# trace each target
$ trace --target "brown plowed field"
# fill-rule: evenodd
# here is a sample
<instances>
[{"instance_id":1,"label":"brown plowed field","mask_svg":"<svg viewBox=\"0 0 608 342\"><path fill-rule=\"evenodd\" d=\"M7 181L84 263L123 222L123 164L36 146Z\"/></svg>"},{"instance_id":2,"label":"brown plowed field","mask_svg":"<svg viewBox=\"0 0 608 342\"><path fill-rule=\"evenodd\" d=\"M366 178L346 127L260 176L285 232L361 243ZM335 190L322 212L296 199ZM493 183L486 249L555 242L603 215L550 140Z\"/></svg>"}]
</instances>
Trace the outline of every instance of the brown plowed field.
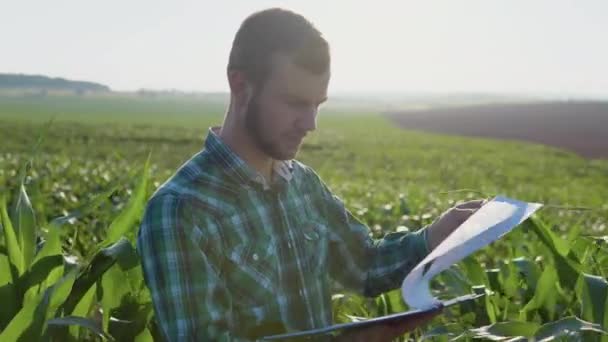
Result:
<instances>
[{"instance_id":1,"label":"brown plowed field","mask_svg":"<svg viewBox=\"0 0 608 342\"><path fill-rule=\"evenodd\" d=\"M530 141L567 149L589 158L608 158L608 102L580 102L567 101L563 102L544 102L520 104L500 104L434 109L423 111L409 111L386 113L390 118L403 128L458 135L520 140Z\"/></svg>"}]
</instances>

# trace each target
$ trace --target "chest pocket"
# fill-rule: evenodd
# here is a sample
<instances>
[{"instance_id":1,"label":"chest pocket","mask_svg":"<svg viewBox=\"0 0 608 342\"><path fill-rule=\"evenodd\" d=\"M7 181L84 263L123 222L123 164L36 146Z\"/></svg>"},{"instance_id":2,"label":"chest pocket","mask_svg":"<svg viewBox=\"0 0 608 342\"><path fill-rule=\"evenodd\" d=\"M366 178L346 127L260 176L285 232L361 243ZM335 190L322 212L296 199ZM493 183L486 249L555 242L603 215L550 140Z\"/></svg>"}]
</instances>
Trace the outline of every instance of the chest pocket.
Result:
<instances>
[{"instance_id":1,"label":"chest pocket","mask_svg":"<svg viewBox=\"0 0 608 342\"><path fill-rule=\"evenodd\" d=\"M327 265L328 251L328 227L322 221L315 219L307 219L295 224L297 225L294 233L301 262L301 266L304 272L310 274L324 274L328 269Z\"/></svg>"},{"instance_id":2,"label":"chest pocket","mask_svg":"<svg viewBox=\"0 0 608 342\"><path fill-rule=\"evenodd\" d=\"M227 255L228 263L224 274L229 288L233 295L235 304L247 306L265 304L274 295L277 284L277 259L275 244L269 241L253 241L247 244L241 244L234 247Z\"/></svg>"}]
</instances>

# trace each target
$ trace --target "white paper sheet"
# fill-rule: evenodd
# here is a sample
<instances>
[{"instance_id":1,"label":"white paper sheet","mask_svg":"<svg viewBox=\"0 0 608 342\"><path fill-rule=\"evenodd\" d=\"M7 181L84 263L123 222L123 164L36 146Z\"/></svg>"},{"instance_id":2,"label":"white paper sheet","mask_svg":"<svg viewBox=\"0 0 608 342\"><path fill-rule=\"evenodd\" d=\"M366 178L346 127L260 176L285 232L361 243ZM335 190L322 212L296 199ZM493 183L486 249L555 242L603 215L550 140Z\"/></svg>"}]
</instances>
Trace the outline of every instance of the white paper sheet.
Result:
<instances>
[{"instance_id":1,"label":"white paper sheet","mask_svg":"<svg viewBox=\"0 0 608 342\"><path fill-rule=\"evenodd\" d=\"M404 300L410 307L423 310L437 305L441 302L432 296L429 286L430 280L437 274L504 235L522 222L543 205L539 203L528 203L500 196L498 196L481 207L443 241L421 262L407 275L402 284L402 295Z\"/></svg>"}]
</instances>

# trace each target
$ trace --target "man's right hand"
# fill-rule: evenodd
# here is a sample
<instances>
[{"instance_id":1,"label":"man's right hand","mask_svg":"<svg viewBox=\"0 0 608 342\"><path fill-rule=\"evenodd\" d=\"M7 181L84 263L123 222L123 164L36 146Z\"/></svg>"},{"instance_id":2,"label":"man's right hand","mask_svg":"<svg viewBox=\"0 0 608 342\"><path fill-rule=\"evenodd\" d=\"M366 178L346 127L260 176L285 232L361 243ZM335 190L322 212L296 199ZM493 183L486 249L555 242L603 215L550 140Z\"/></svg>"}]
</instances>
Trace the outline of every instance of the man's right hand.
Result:
<instances>
[{"instance_id":1,"label":"man's right hand","mask_svg":"<svg viewBox=\"0 0 608 342\"><path fill-rule=\"evenodd\" d=\"M406 333L411 331L425 324L442 311L439 307L437 310L433 310L416 317L412 319L401 322L393 323L387 323L359 329L342 334L336 337L335 341L340 342L346 341L357 342L390 342Z\"/></svg>"}]
</instances>

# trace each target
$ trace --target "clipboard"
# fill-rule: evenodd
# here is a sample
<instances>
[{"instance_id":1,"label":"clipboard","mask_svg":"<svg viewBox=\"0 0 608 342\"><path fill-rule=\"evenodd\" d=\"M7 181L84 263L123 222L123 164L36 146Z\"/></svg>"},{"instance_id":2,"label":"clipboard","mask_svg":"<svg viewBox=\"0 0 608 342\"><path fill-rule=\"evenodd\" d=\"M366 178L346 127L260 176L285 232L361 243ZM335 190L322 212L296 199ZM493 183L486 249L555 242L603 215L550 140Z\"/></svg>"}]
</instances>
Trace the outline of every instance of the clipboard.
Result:
<instances>
[{"instance_id":1,"label":"clipboard","mask_svg":"<svg viewBox=\"0 0 608 342\"><path fill-rule=\"evenodd\" d=\"M319 335L323 335L339 331L345 331L378 325L397 323L411 319L415 319L426 314L440 311L447 307L477 299L485 295L484 293L479 294L469 294L457 297L443 302L428 309L419 309L372 318L355 322L336 324L327 327L289 333L267 336L261 339L265 341L278 340L289 338L306 337Z\"/></svg>"}]
</instances>

